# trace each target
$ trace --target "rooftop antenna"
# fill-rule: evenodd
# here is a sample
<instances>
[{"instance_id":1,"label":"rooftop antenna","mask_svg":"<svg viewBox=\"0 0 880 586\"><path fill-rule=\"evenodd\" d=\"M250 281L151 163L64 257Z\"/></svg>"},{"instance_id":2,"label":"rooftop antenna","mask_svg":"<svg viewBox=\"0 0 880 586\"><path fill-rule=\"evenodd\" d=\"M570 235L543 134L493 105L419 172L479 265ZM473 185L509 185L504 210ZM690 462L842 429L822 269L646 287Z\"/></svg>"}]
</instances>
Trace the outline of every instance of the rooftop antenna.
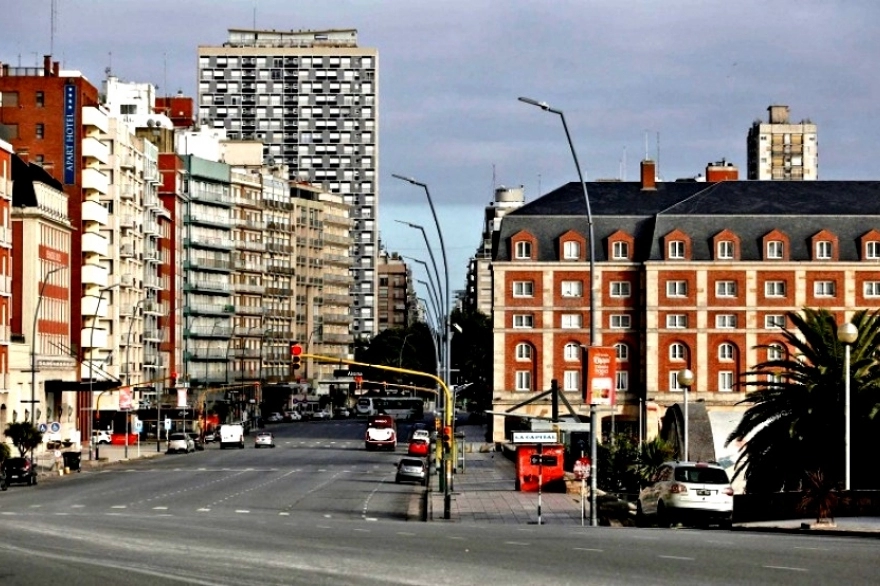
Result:
<instances>
[{"instance_id":1,"label":"rooftop antenna","mask_svg":"<svg viewBox=\"0 0 880 586\"><path fill-rule=\"evenodd\" d=\"M57 0L51 0L50 15L50 20L51 24L50 29L50 49L49 54L54 56L54 40L57 28L56 24L57 20Z\"/></svg>"},{"instance_id":2,"label":"rooftop antenna","mask_svg":"<svg viewBox=\"0 0 880 586\"><path fill-rule=\"evenodd\" d=\"M112 51L111 51L109 52L108 53L108 65L105 69L105 73L108 78L111 74L112 68Z\"/></svg>"},{"instance_id":3,"label":"rooftop antenna","mask_svg":"<svg viewBox=\"0 0 880 586\"><path fill-rule=\"evenodd\" d=\"M660 176L660 134L658 130L656 133L656 176L659 180Z\"/></svg>"},{"instance_id":4,"label":"rooftop antenna","mask_svg":"<svg viewBox=\"0 0 880 586\"><path fill-rule=\"evenodd\" d=\"M644 134L645 148L645 152L644 159L647 160L649 159L648 135L648 131L646 129Z\"/></svg>"},{"instance_id":5,"label":"rooftop antenna","mask_svg":"<svg viewBox=\"0 0 880 586\"><path fill-rule=\"evenodd\" d=\"M494 194L497 188L496 177L496 167L494 163L492 165L492 193Z\"/></svg>"}]
</instances>

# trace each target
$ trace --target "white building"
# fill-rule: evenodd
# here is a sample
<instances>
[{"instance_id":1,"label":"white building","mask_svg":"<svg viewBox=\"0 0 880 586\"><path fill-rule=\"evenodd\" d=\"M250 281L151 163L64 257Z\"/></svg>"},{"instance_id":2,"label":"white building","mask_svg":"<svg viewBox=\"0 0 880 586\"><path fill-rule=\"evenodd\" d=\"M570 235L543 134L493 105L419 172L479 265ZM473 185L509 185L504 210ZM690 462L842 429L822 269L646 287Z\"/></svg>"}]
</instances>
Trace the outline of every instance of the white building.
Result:
<instances>
[{"instance_id":1,"label":"white building","mask_svg":"<svg viewBox=\"0 0 880 586\"><path fill-rule=\"evenodd\" d=\"M791 124L789 117L789 107L785 105L772 105L767 108L769 113L768 122L755 121L749 131L747 141L747 179L752 180L818 180L818 147L817 126L807 119Z\"/></svg>"},{"instance_id":2,"label":"white building","mask_svg":"<svg viewBox=\"0 0 880 586\"><path fill-rule=\"evenodd\" d=\"M265 162L270 165L282 162L289 168L290 179L319 185L328 192L341 194L352 211L353 237L351 270L354 282L351 292L354 309L352 326L355 337L369 337L376 334L378 227L378 50L357 46L357 31L352 29L319 31L270 31L230 29L227 42L222 46L199 46L198 117L202 126L227 130L229 139L263 141Z\"/></svg>"}]
</instances>

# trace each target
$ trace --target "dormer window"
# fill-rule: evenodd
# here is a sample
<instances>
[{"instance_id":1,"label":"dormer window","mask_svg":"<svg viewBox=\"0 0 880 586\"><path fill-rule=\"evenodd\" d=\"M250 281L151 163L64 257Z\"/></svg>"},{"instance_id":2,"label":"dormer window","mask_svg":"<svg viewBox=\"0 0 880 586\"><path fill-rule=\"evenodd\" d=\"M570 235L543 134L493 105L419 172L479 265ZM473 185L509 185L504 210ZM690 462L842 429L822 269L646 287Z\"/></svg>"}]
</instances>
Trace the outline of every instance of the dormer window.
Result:
<instances>
[{"instance_id":1,"label":"dormer window","mask_svg":"<svg viewBox=\"0 0 880 586\"><path fill-rule=\"evenodd\" d=\"M780 260L784 258L784 242L776 240L772 240L767 242L767 258Z\"/></svg>"},{"instance_id":2,"label":"dormer window","mask_svg":"<svg viewBox=\"0 0 880 586\"><path fill-rule=\"evenodd\" d=\"M575 241L567 241L563 243L563 260L580 260L580 243Z\"/></svg>"},{"instance_id":3,"label":"dormer window","mask_svg":"<svg viewBox=\"0 0 880 586\"><path fill-rule=\"evenodd\" d=\"M833 245L831 241L824 241L817 241L815 244L815 255L816 259L821 260L828 260L832 259Z\"/></svg>"},{"instance_id":4,"label":"dormer window","mask_svg":"<svg viewBox=\"0 0 880 586\"><path fill-rule=\"evenodd\" d=\"M880 241L866 241L865 254L867 259L876 260L880 259Z\"/></svg>"},{"instance_id":5,"label":"dormer window","mask_svg":"<svg viewBox=\"0 0 880 586\"><path fill-rule=\"evenodd\" d=\"M734 259L734 242L729 240L723 240L717 242L717 259L730 260Z\"/></svg>"},{"instance_id":6,"label":"dormer window","mask_svg":"<svg viewBox=\"0 0 880 586\"><path fill-rule=\"evenodd\" d=\"M618 241L613 243L612 248L612 255L613 259L618 260L629 260L629 243L624 241Z\"/></svg>"},{"instance_id":7,"label":"dormer window","mask_svg":"<svg viewBox=\"0 0 880 586\"><path fill-rule=\"evenodd\" d=\"M685 259L685 241L675 240L668 242L668 259Z\"/></svg>"},{"instance_id":8,"label":"dormer window","mask_svg":"<svg viewBox=\"0 0 880 586\"><path fill-rule=\"evenodd\" d=\"M532 243L527 241L520 241L515 243L515 259L532 259Z\"/></svg>"}]
</instances>

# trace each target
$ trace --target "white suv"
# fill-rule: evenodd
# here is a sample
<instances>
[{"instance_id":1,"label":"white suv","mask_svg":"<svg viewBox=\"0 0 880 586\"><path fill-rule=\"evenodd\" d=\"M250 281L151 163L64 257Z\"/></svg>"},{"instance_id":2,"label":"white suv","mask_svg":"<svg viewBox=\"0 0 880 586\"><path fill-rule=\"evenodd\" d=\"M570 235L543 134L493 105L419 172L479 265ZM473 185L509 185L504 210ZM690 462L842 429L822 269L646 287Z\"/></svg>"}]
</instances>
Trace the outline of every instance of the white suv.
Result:
<instances>
[{"instance_id":1,"label":"white suv","mask_svg":"<svg viewBox=\"0 0 880 586\"><path fill-rule=\"evenodd\" d=\"M111 439L110 434L106 431L102 430L92 430L92 440L94 444L111 444Z\"/></svg>"},{"instance_id":2,"label":"white suv","mask_svg":"<svg viewBox=\"0 0 880 586\"><path fill-rule=\"evenodd\" d=\"M671 461L663 464L659 469L651 485L641 490L637 504L637 524L644 524L647 516L656 516L658 525L667 527L680 522L696 521L699 525L714 522L728 529L732 523L733 501L733 492L726 470L716 463Z\"/></svg>"}]
</instances>

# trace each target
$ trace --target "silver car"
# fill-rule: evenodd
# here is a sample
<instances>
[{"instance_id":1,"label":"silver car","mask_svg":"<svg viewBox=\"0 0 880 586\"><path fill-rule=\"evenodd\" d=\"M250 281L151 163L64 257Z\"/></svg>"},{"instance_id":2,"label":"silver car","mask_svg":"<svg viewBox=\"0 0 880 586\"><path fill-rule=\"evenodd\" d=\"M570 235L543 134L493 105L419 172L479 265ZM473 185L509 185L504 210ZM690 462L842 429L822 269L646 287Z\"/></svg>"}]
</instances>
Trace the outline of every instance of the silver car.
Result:
<instances>
[{"instance_id":1,"label":"silver car","mask_svg":"<svg viewBox=\"0 0 880 586\"><path fill-rule=\"evenodd\" d=\"M176 432L169 435L166 454L179 453L190 453L195 451L195 445L193 439L188 434L181 432Z\"/></svg>"},{"instance_id":2,"label":"silver car","mask_svg":"<svg viewBox=\"0 0 880 586\"><path fill-rule=\"evenodd\" d=\"M651 484L641 490L637 504L637 524L644 524L649 516L655 517L660 526L669 526L681 522L693 522L700 524L717 523L723 527L729 528L732 522L733 504L733 490L726 472L723 467L713 462L670 461L665 463L660 467Z\"/></svg>"},{"instance_id":3,"label":"silver car","mask_svg":"<svg viewBox=\"0 0 880 586\"><path fill-rule=\"evenodd\" d=\"M426 460L414 458L402 458L397 465L397 470L395 480L396 484L405 481L414 481L423 484L427 484L427 465Z\"/></svg>"}]
</instances>

